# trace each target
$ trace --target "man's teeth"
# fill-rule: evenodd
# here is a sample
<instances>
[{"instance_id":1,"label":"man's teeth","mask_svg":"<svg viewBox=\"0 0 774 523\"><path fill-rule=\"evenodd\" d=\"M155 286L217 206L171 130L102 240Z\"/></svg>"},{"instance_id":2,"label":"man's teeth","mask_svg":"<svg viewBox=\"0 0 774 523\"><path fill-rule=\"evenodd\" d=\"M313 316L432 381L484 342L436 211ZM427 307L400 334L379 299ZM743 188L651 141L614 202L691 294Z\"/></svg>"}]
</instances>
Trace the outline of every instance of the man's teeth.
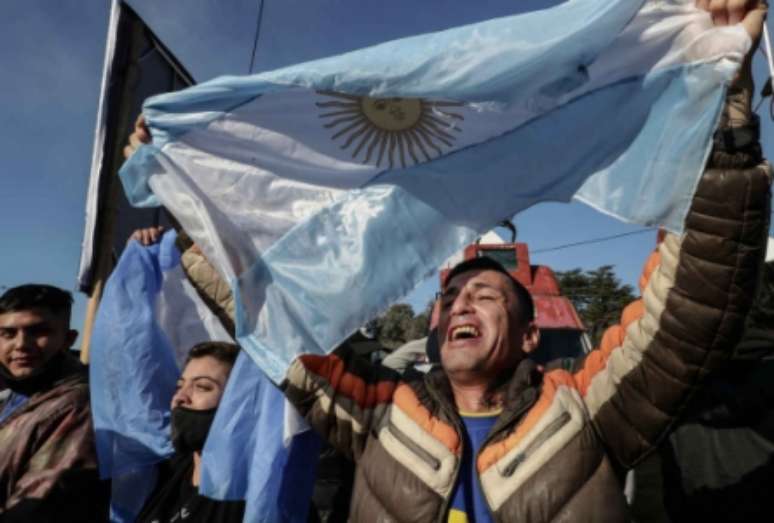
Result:
<instances>
[{"instance_id":1,"label":"man's teeth","mask_svg":"<svg viewBox=\"0 0 774 523\"><path fill-rule=\"evenodd\" d=\"M480 334L478 329L474 327L469 325L464 325L466 326L455 327L452 332L452 339L454 340L462 338L467 338L478 337Z\"/></svg>"}]
</instances>

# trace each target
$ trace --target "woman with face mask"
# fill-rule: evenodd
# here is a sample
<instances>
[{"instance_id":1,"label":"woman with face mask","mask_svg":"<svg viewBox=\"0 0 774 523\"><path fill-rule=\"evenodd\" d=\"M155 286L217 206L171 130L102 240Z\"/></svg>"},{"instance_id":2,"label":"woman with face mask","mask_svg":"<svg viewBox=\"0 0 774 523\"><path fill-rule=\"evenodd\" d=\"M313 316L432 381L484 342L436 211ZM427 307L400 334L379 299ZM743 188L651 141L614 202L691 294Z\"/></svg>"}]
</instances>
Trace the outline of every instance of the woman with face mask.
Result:
<instances>
[{"instance_id":1,"label":"woman with face mask","mask_svg":"<svg viewBox=\"0 0 774 523\"><path fill-rule=\"evenodd\" d=\"M160 465L157 486L137 519L137 523L211 522L242 522L245 505L243 501L219 501L204 497L198 494L201 465L201 453L231 370L239 350L236 345L222 342L206 342L198 344L191 349L171 403L172 410L171 437L176 452L173 457Z\"/></svg>"}]
</instances>

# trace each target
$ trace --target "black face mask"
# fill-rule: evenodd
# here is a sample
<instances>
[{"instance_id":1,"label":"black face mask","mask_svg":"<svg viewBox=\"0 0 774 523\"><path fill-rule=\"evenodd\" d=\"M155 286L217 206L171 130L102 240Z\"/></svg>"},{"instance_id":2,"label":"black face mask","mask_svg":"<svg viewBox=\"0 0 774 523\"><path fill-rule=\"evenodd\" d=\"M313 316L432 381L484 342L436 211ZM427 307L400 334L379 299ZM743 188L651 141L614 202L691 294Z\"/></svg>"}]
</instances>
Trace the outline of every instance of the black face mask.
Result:
<instances>
[{"instance_id":1,"label":"black face mask","mask_svg":"<svg viewBox=\"0 0 774 523\"><path fill-rule=\"evenodd\" d=\"M171 435L172 443L176 451L181 454L188 453L199 452L203 449L207 436L215 415L216 408L205 410L195 410L183 407L176 407L172 409L171 428Z\"/></svg>"}]
</instances>

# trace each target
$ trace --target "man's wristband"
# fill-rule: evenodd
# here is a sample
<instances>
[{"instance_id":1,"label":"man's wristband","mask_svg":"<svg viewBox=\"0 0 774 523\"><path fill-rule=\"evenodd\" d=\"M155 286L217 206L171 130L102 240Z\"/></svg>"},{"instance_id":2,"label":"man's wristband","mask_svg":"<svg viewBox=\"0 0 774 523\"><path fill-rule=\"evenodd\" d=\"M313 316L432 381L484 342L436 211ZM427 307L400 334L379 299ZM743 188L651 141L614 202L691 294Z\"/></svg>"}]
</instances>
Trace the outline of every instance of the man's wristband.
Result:
<instances>
[{"instance_id":1,"label":"man's wristband","mask_svg":"<svg viewBox=\"0 0 774 523\"><path fill-rule=\"evenodd\" d=\"M760 132L760 124L759 117L755 114L751 114L750 120L739 126L733 126L733 121L731 126L723 127L716 130L713 136L713 145L715 150L731 154L748 150L759 142Z\"/></svg>"}]
</instances>

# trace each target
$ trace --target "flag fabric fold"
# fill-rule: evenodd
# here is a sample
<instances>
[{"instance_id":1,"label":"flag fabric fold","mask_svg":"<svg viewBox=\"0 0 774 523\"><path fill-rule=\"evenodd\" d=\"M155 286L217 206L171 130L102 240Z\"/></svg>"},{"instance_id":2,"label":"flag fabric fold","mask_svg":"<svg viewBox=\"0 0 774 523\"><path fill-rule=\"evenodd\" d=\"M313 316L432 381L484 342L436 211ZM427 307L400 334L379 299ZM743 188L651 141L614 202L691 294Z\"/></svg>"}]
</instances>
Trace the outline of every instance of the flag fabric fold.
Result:
<instances>
[{"instance_id":1,"label":"flag fabric fold","mask_svg":"<svg viewBox=\"0 0 774 523\"><path fill-rule=\"evenodd\" d=\"M248 77L223 77L187 90L148 99L143 109L154 143L141 148L120 172L129 199L137 205L165 205L176 217L232 287L237 307L237 335L242 346L275 382L280 382L290 361L301 352L327 352L434 271L451 254L496 223L540 201L578 199L621 219L679 230L707 156L727 85L751 43L741 26L714 28L709 15L695 7L693 0L571 0L556 7L390 42L358 51Z\"/></svg>"},{"instance_id":2,"label":"flag fabric fold","mask_svg":"<svg viewBox=\"0 0 774 523\"><path fill-rule=\"evenodd\" d=\"M295 412L277 388L245 353L240 353L218 410L202 455L201 494L214 499L229 500L245 499L246 503L244 521L252 523L306 523L319 450L319 438L304 426L292 422Z\"/></svg>"},{"instance_id":3,"label":"flag fabric fold","mask_svg":"<svg viewBox=\"0 0 774 523\"><path fill-rule=\"evenodd\" d=\"M136 242L131 241L107 283L94 326L90 370L91 400L101 473L103 477L112 477L131 470L137 465L154 464L173 452L168 434L170 401L174 393L179 373L174 351L166 335L157 322L155 312L157 297L163 287L163 272L178 262L173 235L166 235L160 244L145 248Z\"/></svg>"},{"instance_id":4,"label":"flag fabric fold","mask_svg":"<svg viewBox=\"0 0 774 523\"><path fill-rule=\"evenodd\" d=\"M130 242L107 283L94 325L90 366L91 405L100 473L103 478L112 478L111 522L133 522L155 485L155 465L173 453L169 437L170 403L179 374L174 350L155 318L156 301L164 282L164 272L177 264L179 257L174 246L174 234L166 234L160 244L145 249L137 242Z\"/></svg>"}]
</instances>

